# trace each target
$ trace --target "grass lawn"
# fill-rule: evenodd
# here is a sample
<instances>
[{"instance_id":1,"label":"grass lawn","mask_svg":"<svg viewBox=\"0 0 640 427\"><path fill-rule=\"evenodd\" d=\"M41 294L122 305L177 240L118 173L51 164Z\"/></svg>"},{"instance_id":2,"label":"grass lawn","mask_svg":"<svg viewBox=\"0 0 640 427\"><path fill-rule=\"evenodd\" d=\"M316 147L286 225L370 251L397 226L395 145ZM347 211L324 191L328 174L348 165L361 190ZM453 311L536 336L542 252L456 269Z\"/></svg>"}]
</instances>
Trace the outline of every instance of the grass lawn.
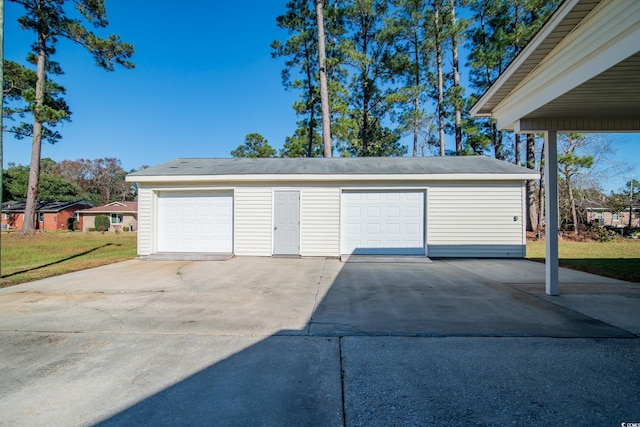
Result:
<instances>
[{"instance_id":1,"label":"grass lawn","mask_svg":"<svg viewBox=\"0 0 640 427\"><path fill-rule=\"evenodd\" d=\"M640 239L619 239L608 243L559 241L559 262L560 266L613 278L635 282L640 282ZM545 241L528 241L527 246L527 258L537 261L544 261L545 255Z\"/></svg>"},{"instance_id":2,"label":"grass lawn","mask_svg":"<svg viewBox=\"0 0 640 427\"><path fill-rule=\"evenodd\" d=\"M57 232L37 233L32 236L26 236L16 232L7 233L3 232L1 238L1 266L0 287L8 286L99 266L135 258L136 252L137 233L66 232Z\"/></svg>"}]
</instances>

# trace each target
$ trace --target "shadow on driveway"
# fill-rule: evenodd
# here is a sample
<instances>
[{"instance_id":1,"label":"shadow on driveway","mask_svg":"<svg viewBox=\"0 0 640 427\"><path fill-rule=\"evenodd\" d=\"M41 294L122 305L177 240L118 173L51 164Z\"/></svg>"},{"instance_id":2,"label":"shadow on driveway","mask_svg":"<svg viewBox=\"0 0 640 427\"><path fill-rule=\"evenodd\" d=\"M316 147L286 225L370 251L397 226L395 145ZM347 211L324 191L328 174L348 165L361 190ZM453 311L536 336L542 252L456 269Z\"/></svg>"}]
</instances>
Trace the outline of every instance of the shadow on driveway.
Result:
<instances>
[{"instance_id":1,"label":"shadow on driveway","mask_svg":"<svg viewBox=\"0 0 640 427\"><path fill-rule=\"evenodd\" d=\"M102 426L133 425L350 425L613 425L640 420L640 347L635 334L531 293L524 287L497 282L453 262L437 261L431 264L344 264L320 296L309 322L299 330L281 330L270 337L258 338L240 350L156 392L98 423ZM202 359L201 348L193 344L193 352L180 348L184 365ZM170 342L158 338L158 347ZM629 301L638 298L638 288ZM516 272L520 264L509 264ZM139 345L153 347L151 341Z\"/></svg>"}]
</instances>

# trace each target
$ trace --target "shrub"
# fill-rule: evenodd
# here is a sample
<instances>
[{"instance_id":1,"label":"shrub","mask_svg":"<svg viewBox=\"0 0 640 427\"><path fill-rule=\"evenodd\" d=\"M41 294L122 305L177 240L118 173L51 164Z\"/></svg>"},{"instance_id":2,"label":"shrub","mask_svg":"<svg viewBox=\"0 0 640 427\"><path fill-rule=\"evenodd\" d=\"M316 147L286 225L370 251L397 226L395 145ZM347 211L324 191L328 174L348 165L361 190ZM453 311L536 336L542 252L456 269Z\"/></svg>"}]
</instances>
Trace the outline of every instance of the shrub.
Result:
<instances>
[{"instance_id":1,"label":"shrub","mask_svg":"<svg viewBox=\"0 0 640 427\"><path fill-rule=\"evenodd\" d=\"M123 226L122 229L123 232L127 232L129 231L129 227L127 226Z\"/></svg>"},{"instance_id":2,"label":"shrub","mask_svg":"<svg viewBox=\"0 0 640 427\"><path fill-rule=\"evenodd\" d=\"M108 231L109 229L110 224L109 217L105 215L97 215L95 219L95 227L97 231Z\"/></svg>"},{"instance_id":3,"label":"shrub","mask_svg":"<svg viewBox=\"0 0 640 427\"><path fill-rule=\"evenodd\" d=\"M592 223L588 227L584 234L586 237L599 242L610 242L615 240L617 236L616 233L603 227L598 224Z\"/></svg>"}]
</instances>

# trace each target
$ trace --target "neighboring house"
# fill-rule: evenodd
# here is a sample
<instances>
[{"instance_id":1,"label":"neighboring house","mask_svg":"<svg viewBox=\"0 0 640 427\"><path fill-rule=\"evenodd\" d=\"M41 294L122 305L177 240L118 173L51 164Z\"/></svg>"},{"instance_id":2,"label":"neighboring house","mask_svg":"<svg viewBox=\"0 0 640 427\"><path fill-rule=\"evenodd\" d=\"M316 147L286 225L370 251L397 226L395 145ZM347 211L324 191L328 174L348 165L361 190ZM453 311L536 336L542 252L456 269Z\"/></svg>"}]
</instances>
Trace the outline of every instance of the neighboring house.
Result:
<instances>
[{"instance_id":1,"label":"neighboring house","mask_svg":"<svg viewBox=\"0 0 640 427\"><path fill-rule=\"evenodd\" d=\"M587 218L587 223L597 222L602 226L617 228L624 228L629 226L629 206L625 207L621 212L613 212L607 208L596 203L586 203L584 206ZM632 218L631 227L640 227L640 206L634 206L632 209Z\"/></svg>"},{"instance_id":2,"label":"neighboring house","mask_svg":"<svg viewBox=\"0 0 640 427\"><path fill-rule=\"evenodd\" d=\"M82 231L88 231L95 227L95 218L100 215L105 215L109 217L110 225L109 231L123 231L124 227L129 231L137 230L137 224L138 202L113 202L108 204L81 211L79 213L83 223Z\"/></svg>"},{"instance_id":3,"label":"neighboring house","mask_svg":"<svg viewBox=\"0 0 640 427\"><path fill-rule=\"evenodd\" d=\"M71 202L37 202L36 211L36 229L43 230L63 230L68 229L68 219L74 217L78 220L76 213L81 210L93 207L90 203L82 201L73 201ZM24 221L25 202L11 201L2 204L2 229L20 229ZM81 228L80 224L77 228Z\"/></svg>"},{"instance_id":4,"label":"neighboring house","mask_svg":"<svg viewBox=\"0 0 640 427\"><path fill-rule=\"evenodd\" d=\"M218 253L254 256L290 255L299 256L338 256L352 254L416 255L438 257L524 257L526 248L524 180L540 178L535 171L483 156L459 157L379 158L179 159L129 174L127 181L138 183L139 220L138 233L138 254L142 257L163 253Z\"/></svg>"}]
</instances>

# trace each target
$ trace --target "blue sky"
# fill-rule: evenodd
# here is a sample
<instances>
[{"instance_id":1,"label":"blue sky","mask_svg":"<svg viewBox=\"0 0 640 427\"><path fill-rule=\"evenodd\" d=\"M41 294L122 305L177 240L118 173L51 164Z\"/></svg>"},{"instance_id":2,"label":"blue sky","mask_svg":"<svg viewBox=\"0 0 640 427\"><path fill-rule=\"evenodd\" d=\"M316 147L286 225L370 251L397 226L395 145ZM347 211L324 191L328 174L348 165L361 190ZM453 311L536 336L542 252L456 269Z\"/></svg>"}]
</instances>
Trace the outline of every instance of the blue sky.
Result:
<instances>
[{"instance_id":1,"label":"blue sky","mask_svg":"<svg viewBox=\"0 0 640 427\"><path fill-rule=\"evenodd\" d=\"M72 121L59 127L64 139L55 145L43 144L43 156L59 161L67 159L113 157L120 158L125 169L129 170L144 165L154 165L180 157L230 157L230 151L242 143L246 135L253 132L261 133L274 148L280 148L286 137L294 132L296 119L292 106L298 94L285 91L281 83L282 60L271 59L270 43L275 39L285 39L287 34L276 26L275 18L285 11L286 0L219 2L207 0L190 0L182 5L164 0L149 2L125 1L106 1L110 24L105 33L120 34L123 40L135 44L134 70L118 69L114 72L107 72L96 67L91 56L80 47L64 40L59 43L56 57L66 74L55 79L67 89L66 99L72 111ZM16 19L22 14L20 6L5 1L5 58L22 62L33 39L33 34L19 29ZM606 189L616 189L633 175L640 178L640 135L619 135L616 158L628 164L605 184ZM30 155L29 140L18 141L6 134L3 143L5 163L29 164Z\"/></svg>"}]
</instances>

